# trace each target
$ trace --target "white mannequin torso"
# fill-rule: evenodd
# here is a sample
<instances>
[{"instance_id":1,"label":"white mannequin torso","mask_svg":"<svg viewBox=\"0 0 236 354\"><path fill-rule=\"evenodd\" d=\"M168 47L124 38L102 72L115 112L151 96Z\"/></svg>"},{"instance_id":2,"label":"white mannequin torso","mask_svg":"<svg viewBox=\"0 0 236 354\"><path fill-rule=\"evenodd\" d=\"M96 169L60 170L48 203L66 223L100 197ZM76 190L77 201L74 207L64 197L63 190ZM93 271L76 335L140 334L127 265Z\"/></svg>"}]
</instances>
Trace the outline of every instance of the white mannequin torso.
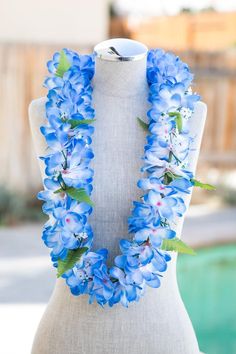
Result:
<instances>
[{"instance_id":1,"label":"white mannequin torso","mask_svg":"<svg viewBox=\"0 0 236 354\"><path fill-rule=\"evenodd\" d=\"M143 299L138 303L133 304L127 309L119 305L111 309L107 307L103 309L96 304L90 305L86 296L75 297L71 295L63 280L57 280L56 286L35 338L32 354L119 354L198 354L199 350L194 331L179 294L176 278L176 257L174 256L168 270L164 275L161 287L157 289L148 289ZM138 200L140 193L136 186L137 180L141 177L140 170L142 162L140 158L143 154L143 148L145 141L145 134L137 123L136 117L145 117L148 106L147 100L148 90L146 82L146 56L135 61L119 62L96 58L93 99L93 103L96 113L95 133L93 137L93 148L95 155L93 166L95 172L92 198L95 204L94 211L90 219L90 223L93 228L95 237L94 249L105 247L109 250L110 255L109 262L119 253L118 246L120 238L127 237L127 218L130 214L133 200ZM39 128L45 120L45 98L32 101L29 110L30 120L37 156L44 155L46 146L44 139L39 132ZM191 152L190 161L190 168L195 171L206 113L206 106L202 103L197 103L191 125L191 133L195 138L195 146L196 150ZM178 225L178 236L182 228L182 220ZM43 165L41 171L43 175Z\"/></svg>"}]
</instances>

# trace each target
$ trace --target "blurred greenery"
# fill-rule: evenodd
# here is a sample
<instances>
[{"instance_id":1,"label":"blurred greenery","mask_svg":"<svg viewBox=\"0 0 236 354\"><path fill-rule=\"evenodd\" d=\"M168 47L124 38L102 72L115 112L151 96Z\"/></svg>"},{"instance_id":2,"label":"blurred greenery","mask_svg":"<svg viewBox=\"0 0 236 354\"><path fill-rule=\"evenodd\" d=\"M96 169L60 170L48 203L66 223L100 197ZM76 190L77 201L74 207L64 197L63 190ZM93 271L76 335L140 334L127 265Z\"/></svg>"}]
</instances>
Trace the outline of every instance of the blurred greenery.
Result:
<instances>
[{"instance_id":1,"label":"blurred greenery","mask_svg":"<svg viewBox=\"0 0 236 354\"><path fill-rule=\"evenodd\" d=\"M44 215L41 210L41 203L37 200L35 195L24 195L20 193L10 191L3 186L0 186L0 225L12 225L20 222L29 221L39 221L44 219Z\"/></svg>"},{"instance_id":2,"label":"blurred greenery","mask_svg":"<svg viewBox=\"0 0 236 354\"><path fill-rule=\"evenodd\" d=\"M235 206L236 204L236 189L233 187L228 186L224 185L220 185L217 187L217 191L219 196L224 203L231 206Z\"/></svg>"}]
</instances>

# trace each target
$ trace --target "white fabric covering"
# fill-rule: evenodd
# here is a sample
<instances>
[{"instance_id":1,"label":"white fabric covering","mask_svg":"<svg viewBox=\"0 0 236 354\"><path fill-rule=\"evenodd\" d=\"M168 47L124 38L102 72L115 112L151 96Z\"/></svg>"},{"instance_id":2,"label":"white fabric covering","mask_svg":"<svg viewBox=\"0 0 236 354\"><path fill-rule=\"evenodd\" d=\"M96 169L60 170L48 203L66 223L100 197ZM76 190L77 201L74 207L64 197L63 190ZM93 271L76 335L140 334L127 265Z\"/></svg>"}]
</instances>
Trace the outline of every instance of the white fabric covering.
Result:
<instances>
[{"instance_id":1,"label":"white fabric covering","mask_svg":"<svg viewBox=\"0 0 236 354\"><path fill-rule=\"evenodd\" d=\"M138 303L131 304L128 309L118 305L111 309L107 307L103 309L96 304L88 305L88 300L86 296L75 297L71 295L69 289L61 279L57 280L55 289L39 326L34 342L32 354L168 354L199 354L198 344L189 318L181 299L176 280L176 256L163 276L161 288L157 289L148 289L144 298ZM136 184L141 175L140 170L142 163L141 158L145 141L145 134L137 123L136 117L146 118L148 89L146 82L146 58L135 61L119 62L96 59L96 67L94 81L93 103L96 113L95 133L93 137L93 147L95 155L93 166L95 172L92 198L95 203L95 207L90 220L95 236L94 249L107 247L110 253L109 264L119 252L118 243L120 238L127 238L127 218L130 214L133 200L138 200L140 193ZM40 98L31 103L29 109L30 120L37 156L45 154L45 144L44 139L39 132L39 128L45 119L45 98ZM196 150L191 152L190 163L192 170L196 167L206 114L206 105L202 103L197 103L191 126L191 131L196 140L194 146ZM182 226L182 221L178 225L178 233L180 233Z\"/></svg>"}]
</instances>

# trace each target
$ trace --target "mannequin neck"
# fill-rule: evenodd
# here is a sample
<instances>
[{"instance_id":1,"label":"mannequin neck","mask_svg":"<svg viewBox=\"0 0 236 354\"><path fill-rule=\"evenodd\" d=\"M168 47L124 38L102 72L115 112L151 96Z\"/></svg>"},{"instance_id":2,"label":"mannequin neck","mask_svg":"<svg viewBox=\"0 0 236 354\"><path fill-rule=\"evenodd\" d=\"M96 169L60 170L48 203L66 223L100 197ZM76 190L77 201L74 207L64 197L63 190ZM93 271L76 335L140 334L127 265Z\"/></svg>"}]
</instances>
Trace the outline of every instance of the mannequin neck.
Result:
<instances>
[{"instance_id":1,"label":"mannequin neck","mask_svg":"<svg viewBox=\"0 0 236 354\"><path fill-rule=\"evenodd\" d=\"M117 97L129 97L142 95L143 93L147 91L146 68L147 52L147 47L140 43L129 39L119 38L103 41L95 47L94 51L96 55L95 62L95 73L93 81L93 85L96 90L106 95Z\"/></svg>"},{"instance_id":2,"label":"mannequin neck","mask_svg":"<svg viewBox=\"0 0 236 354\"><path fill-rule=\"evenodd\" d=\"M106 95L117 97L129 97L143 95L147 91L146 68L146 57L139 59L135 61L111 61L105 60L98 58L95 59L95 73L93 81L93 87L98 91Z\"/></svg>"}]
</instances>

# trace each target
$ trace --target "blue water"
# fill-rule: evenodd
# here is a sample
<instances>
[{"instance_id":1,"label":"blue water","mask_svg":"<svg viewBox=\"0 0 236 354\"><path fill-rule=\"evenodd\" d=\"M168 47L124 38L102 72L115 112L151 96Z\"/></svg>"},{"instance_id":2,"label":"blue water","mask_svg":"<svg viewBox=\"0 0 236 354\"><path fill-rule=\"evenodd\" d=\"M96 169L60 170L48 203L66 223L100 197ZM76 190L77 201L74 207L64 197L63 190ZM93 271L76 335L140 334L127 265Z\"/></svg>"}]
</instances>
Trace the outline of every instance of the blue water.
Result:
<instances>
[{"instance_id":1,"label":"blue water","mask_svg":"<svg viewBox=\"0 0 236 354\"><path fill-rule=\"evenodd\" d=\"M194 326L201 351L207 354L236 354L236 244L220 246L198 250L196 256L179 255L177 268L178 280L181 294Z\"/></svg>"}]
</instances>

